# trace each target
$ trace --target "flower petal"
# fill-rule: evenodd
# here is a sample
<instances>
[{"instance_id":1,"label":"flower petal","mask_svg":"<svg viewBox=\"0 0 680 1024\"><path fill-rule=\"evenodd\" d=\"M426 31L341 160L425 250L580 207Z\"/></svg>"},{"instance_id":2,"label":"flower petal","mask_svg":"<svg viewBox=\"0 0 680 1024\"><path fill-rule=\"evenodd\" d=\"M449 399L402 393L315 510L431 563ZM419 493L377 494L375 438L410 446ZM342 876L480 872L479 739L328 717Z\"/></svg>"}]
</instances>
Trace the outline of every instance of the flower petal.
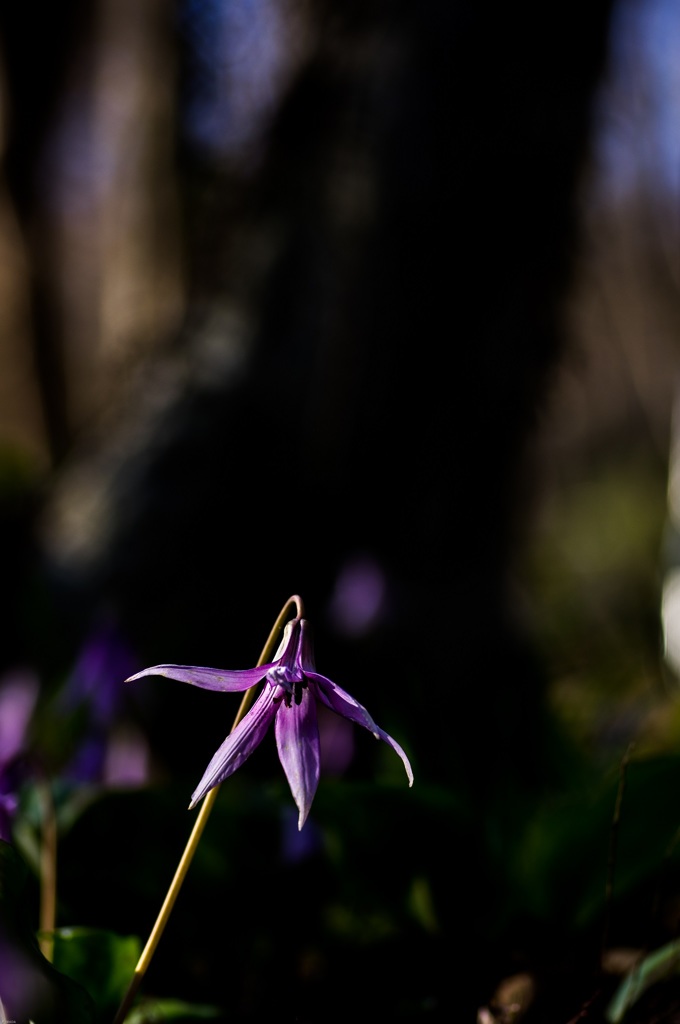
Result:
<instances>
[{"instance_id":1,"label":"flower petal","mask_svg":"<svg viewBox=\"0 0 680 1024\"><path fill-rule=\"evenodd\" d=\"M315 673L315 663L311 629L307 620L301 619L299 625L299 635L298 644L296 652L297 663L305 675L311 673Z\"/></svg>"},{"instance_id":2,"label":"flower petal","mask_svg":"<svg viewBox=\"0 0 680 1024\"><path fill-rule=\"evenodd\" d=\"M274 656L274 662L281 662L285 665L292 667L294 663L297 649L297 631L302 621L296 618L287 623L284 628L282 638L278 648Z\"/></svg>"},{"instance_id":3,"label":"flower petal","mask_svg":"<svg viewBox=\"0 0 680 1024\"><path fill-rule=\"evenodd\" d=\"M203 667L166 664L160 664L143 670L127 678L124 682L131 682L145 676L157 675L192 684L205 689L227 692L237 692L245 690L255 685L264 678L268 671L273 668L276 664L267 664L254 668L242 670L228 670Z\"/></svg>"},{"instance_id":4,"label":"flower petal","mask_svg":"<svg viewBox=\"0 0 680 1024\"><path fill-rule=\"evenodd\" d=\"M413 774L409 760L402 748L393 738L376 724L364 707L360 704L349 694L329 679L315 672L306 671L305 676L313 685L318 699L333 711L353 722L362 726L372 732L375 737L384 741L398 754L404 765L409 781L409 786L413 785Z\"/></svg>"},{"instance_id":5,"label":"flower petal","mask_svg":"<svg viewBox=\"0 0 680 1024\"><path fill-rule=\"evenodd\" d=\"M4 676L0 685L0 765L8 762L18 755L25 743L29 724L38 698L39 686L38 678L29 670L17 670Z\"/></svg>"},{"instance_id":6,"label":"flower petal","mask_svg":"<svg viewBox=\"0 0 680 1024\"><path fill-rule=\"evenodd\" d=\"M273 702L278 689L266 684L252 707L215 753L191 798L190 809L194 807L206 794L212 788L223 781L241 766L263 739L272 720L281 704Z\"/></svg>"},{"instance_id":7,"label":"flower petal","mask_svg":"<svg viewBox=\"0 0 680 1024\"><path fill-rule=\"evenodd\" d=\"M279 757L290 786L292 794L299 810L298 829L302 828L307 817L318 785L320 756L319 734L315 699L309 687L304 687L299 705L292 699L290 708L282 703L276 718L275 729Z\"/></svg>"}]
</instances>

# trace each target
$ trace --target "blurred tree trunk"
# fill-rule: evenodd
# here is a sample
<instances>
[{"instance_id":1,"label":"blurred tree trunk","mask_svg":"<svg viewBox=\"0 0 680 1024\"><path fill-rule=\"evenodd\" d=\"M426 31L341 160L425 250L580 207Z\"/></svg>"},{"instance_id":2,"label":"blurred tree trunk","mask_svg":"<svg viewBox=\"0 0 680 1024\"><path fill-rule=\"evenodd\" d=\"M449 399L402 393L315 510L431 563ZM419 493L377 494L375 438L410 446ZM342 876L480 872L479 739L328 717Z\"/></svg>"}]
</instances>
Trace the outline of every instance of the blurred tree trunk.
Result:
<instances>
[{"instance_id":1,"label":"blurred tree trunk","mask_svg":"<svg viewBox=\"0 0 680 1024\"><path fill-rule=\"evenodd\" d=\"M224 621L253 620L239 635L245 658L281 601L294 589L306 596L327 657L375 710L408 721L415 755L428 778L470 777L485 790L499 785L510 762L524 780L538 782L544 770L540 725L541 674L522 640L508 586L513 554L523 530L524 452L560 352L561 302L568 288L576 233L576 192L587 153L592 99L605 59L609 2L566 4L546 10L432 2L424 5L315 5L311 10L311 51L276 115L260 170L253 178L183 151L191 310L178 346L188 364L181 398L158 416L154 445L144 433L144 455L121 466L117 494L138 502L96 561L97 575L121 599L137 629L160 655L161 636L171 634L219 659L225 650ZM372 557L388 582L390 595L381 626L353 642L336 636L326 614L338 573L349 558Z\"/></svg>"}]
</instances>

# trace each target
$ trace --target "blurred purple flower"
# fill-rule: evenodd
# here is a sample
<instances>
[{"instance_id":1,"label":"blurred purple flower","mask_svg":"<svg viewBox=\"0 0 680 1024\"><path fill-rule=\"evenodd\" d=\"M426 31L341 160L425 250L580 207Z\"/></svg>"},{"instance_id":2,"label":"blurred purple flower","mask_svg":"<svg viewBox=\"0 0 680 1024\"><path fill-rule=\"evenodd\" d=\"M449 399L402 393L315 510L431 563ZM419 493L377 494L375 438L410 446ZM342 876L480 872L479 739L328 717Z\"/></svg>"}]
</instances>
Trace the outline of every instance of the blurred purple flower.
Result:
<instances>
[{"instance_id":1,"label":"blurred purple flower","mask_svg":"<svg viewBox=\"0 0 680 1024\"><path fill-rule=\"evenodd\" d=\"M91 723L108 727L121 708L124 692L121 682L137 668L139 661L125 639L113 616L105 616L92 630L85 640L66 683L63 695L63 705L70 710L84 703L88 706Z\"/></svg>"},{"instance_id":2,"label":"blurred purple flower","mask_svg":"<svg viewBox=\"0 0 680 1024\"><path fill-rule=\"evenodd\" d=\"M281 809L281 860L287 865L297 864L307 860L323 849L323 834L312 819L308 820L305 828L299 830L297 816L292 806L286 806Z\"/></svg>"},{"instance_id":3,"label":"blurred purple flower","mask_svg":"<svg viewBox=\"0 0 680 1024\"><path fill-rule=\"evenodd\" d=\"M323 774L335 777L341 776L348 768L353 758L355 751L354 733L350 722L329 710L324 704L318 704L317 709L319 734L320 738L320 766Z\"/></svg>"},{"instance_id":4,"label":"blurred purple flower","mask_svg":"<svg viewBox=\"0 0 680 1024\"><path fill-rule=\"evenodd\" d=\"M362 637L384 621L389 612L389 597L387 576L379 563L372 555L356 555L349 559L342 568L338 576L330 603L329 612L332 624L341 634L352 637Z\"/></svg>"},{"instance_id":5,"label":"blurred purple flower","mask_svg":"<svg viewBox=\"0 0 680 1024\"><path fill-rule=\"evenodd\" d=\"M70 778L83 782L102 782L107 785L140 785L148 779L149 746L141 732L123 721L124 687L122 681L137 668L139 661L123 635L114 617L106 614L96 625L86 639L66 682L62 697L62 708L71 712L83 707L86 711L86 734L75 751L66 773Z\"/></svg>"},{"instance_id":6,"label":"blurred purple flower","mask_svg":"<svg viewBox=\"0 0 680 1024\"><path fill-rule=\"evenodd\" d=\"M18 948L0 922L0 1024L9 1024L40 1019L50 1011L50 995L48 982L25 953Z\"/></svg>"},{"instance_id":7,"label":"blurred purple flower","mask_svg":"<svg viewBox=\"0 0 680 1024\"><path fill-rule=\"evenodd\" d=\"M299 811L298 829L302 828L310 809L318 784L320 767L320 746L317 713L317 703L362 726L393 748L403 762L411 786L414 778L408 758L398 743L375 723L365 708L332 681L316 672L309 627L307 620L296 618L286 625L281 645L272 663L240 671L164 664L153 666L131 676L127 682L148 675L161 675L208 689L226 692L245 691L263 680L265 685L252 707L214 755L192 797L190 807L195 806L209 791L239 768L260 743L273 720L279 757Z\"/></svg>"},{"instance_id":8,"label":"blurred purple flower","mask_svg":"<svg viewBox=\"0 0 680 1024\"><path fill-rule=\"evenodd\" d=\"M102 773L103 781L108 786L119 787L138 786L148 782L150 754L148 743L141 731L129 723L123 723L114 729L109 737L106 749Z\"/></svg>"},{"instance_id":9,"label":"blurred purple flower","mask_svg":"<svg viewBox=\"0 0 680 1024\"><path fill-rule=\"evenodd\" d=\"M18 669L6 675L0 683L0 839L11 842L11 826L18 804L18 790L25 774L22 756L26 746L26 735L38 696L39 684L36 674L26 669Z\"/></svg>"}]
</instances>

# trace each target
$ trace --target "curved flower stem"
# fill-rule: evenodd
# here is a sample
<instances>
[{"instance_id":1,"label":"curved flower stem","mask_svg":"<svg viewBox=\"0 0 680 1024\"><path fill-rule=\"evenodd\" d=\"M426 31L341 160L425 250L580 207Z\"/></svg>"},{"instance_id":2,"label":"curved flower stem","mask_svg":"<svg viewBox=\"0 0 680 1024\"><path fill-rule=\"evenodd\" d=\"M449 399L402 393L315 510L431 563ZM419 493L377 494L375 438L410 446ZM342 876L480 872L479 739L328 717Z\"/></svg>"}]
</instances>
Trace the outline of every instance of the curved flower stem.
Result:
<instances>
[{"instance_id":1,"label":"curved flower stem","mask_svg":"<svg viewBox=\"0 0 680 1024\"><path fill-rule=\"evenodd\" d=\"M183 853L155 923L136 966L133 976L112 1024L122 1024L144 977L166 925L178 894L217 796L220 786L218 785L209 791L204 799ZM297 617L301 618L304 614L302 599L297 595L292 595L284 605L274 625L264 646L257 664L261 665L272 659L279 633L286 621L294 605ZM251 705L256 687L251 687L244 694L232 726L232 732L244 716Z\"/></svg>"},{"instance_id":2,"label":"curved flower stem","mask_svg":"<svg viewBox=\"0 0 680 1024\"><path fill-rule=\"evenodd\" d=\"M49 783L45 781L39 785L39 795L42 807L41 820L40 885L39 943L41 951L47 960L52 961L54 944L54 934L56 922L56 868L57 846L57 828L54 804Z\"/></svg>"}]
</instances>

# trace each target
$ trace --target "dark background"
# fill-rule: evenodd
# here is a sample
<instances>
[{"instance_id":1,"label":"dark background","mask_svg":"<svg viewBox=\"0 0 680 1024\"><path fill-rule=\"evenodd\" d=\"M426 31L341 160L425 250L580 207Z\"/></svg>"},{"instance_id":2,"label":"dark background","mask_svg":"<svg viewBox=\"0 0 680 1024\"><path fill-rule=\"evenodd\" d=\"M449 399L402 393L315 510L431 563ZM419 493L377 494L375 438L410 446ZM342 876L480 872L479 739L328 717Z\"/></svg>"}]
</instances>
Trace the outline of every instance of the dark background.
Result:
<instances>
[{"instance_id":1,"label":"dark background","mask_svg":"<svg viewBox=\"0 0 680 1024\"><path fill-rule=\"evenodd\" d=\"M566 1021L595 990L616 768L628 742L642 731L665 757L675 735L659 619L676 322L675 237L658 208L650 232L640 181L617 209L602 200L602 137L622 112L621 86L634 72L639 7L588 0L548 5L456 2L307 4L100 3L5 5L0 16L5 105L3 168L4 369L2 668L35 665L49 695L57 690L91 627L110 614L143 664L253 665L287 596L301 593L316 635L317 667L361 700L410 755L417 782L408 792L397 759L362 734L344 782L322 779L314 811L323 842L301 862L285 861L278 816L288 802L271 742L222 792L203 856L147 980L150 990L233 1005L245 1015L280 1012L303 1021L355 1012L472 1019L504 975L528 969L541 979L535 1019ZM184 801L234 717L228 699L151 679L131 710L153 749L156 789L115 796L91 810L63 841L63 914L126 933L148 929L188 827ZM652 927L644 909L625 917L640 923L624 940L645 945ZM93 864L96 895L78 891L81 861ZM653 307L663 331L634 319ZM157 863L160 836L169 861Z\"/></svg>"}]
</instances>

